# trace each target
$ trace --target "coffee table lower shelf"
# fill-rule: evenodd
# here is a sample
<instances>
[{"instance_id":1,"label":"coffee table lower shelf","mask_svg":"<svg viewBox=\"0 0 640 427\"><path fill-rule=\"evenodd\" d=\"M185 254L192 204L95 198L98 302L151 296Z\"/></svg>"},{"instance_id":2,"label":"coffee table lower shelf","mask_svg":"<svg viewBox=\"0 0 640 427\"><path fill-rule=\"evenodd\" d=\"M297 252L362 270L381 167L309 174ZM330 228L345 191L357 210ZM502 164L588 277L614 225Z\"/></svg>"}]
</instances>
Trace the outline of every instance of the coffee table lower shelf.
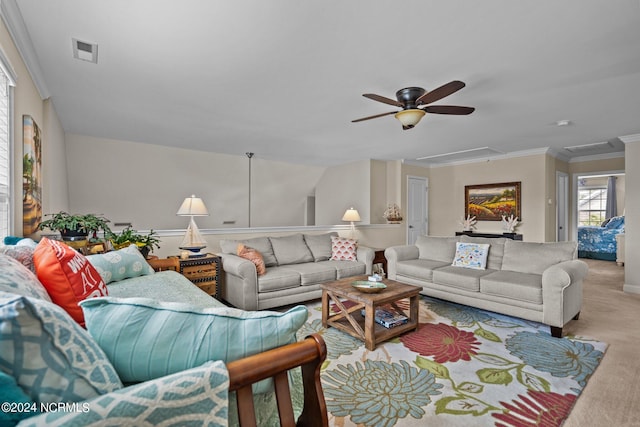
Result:
<instances>
[{"instance_id":1,"label":"coffee table lower shelf","mask_svg":"<svg viewBox=\"0 0 640 427\"><path fill-rule=\"evenodd\" d=\"M418 326L418 322L415 320L409 320L406 324L395 326L396 327L387 328L375 322L374 321L373 342L372 348L366 347L370 350L374 350L377 343L383 342L400 335L408 331L415 330ZM367 343L367 340L357 331L356 331L347 318L342 317L339 319L334 320L330 317L327 321L327 325L331 326L344 332L354 337ZM364 332L366 335L365 317L358 313L352 313L351 315L352 319L356 321Z\"/></svg>"}]
</instances>

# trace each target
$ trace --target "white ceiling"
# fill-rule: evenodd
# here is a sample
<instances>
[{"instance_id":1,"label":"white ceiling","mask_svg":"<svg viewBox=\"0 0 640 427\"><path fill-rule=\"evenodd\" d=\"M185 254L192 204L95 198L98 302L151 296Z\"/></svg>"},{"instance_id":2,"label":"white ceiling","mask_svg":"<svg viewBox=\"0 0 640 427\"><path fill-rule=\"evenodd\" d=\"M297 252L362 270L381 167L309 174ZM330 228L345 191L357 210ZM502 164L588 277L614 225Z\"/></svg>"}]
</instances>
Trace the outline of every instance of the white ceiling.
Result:
<instances>
[{"instance_id":1,"label":"white ceiling","mask_svg":"<svg viewBox=\"0 0 640 427\"><path fill-rule=\"evenodd\" d=\"M29 68L40 67L42 96L51 96L65 132L239 155L253 151L258 158L329 166L362 159L411 159L479 148L504 153L550 148L569 157L576 156L562 147L600 143L606 152L625 149L617 137L640 133L640 0L533 0L435 1L330 0L316 1L284 0L195 0L171 1L3 0L3 10L17 5L36 55ZM469 105L477 109L470 116L427 115L415 129L404 131L393 116L352 124L351 119L392 111L394 107L363 98L363 92L394 98L397 89L416 85L430 90L455 79L464 81L467 87L433 104ZM98 44L98 64L81 61L72 58L72 38ZM555 126L558 120L571 120L570 126Z\"/></svg>"}]
</instances>

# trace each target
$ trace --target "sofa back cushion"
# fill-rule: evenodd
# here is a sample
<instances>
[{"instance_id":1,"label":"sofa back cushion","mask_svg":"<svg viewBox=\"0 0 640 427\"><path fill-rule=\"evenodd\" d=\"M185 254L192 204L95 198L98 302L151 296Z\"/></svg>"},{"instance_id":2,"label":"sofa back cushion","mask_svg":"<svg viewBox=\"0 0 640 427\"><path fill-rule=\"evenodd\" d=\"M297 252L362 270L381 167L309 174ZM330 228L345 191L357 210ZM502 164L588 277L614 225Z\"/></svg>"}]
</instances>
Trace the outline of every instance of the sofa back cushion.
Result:
<instances>
[{"instance_id":1,"label":"sofa back cushion","mask_svg":"<svg viewBox=\"0 0 640 427\"><path fill-rule=\"evenodd\" d=\"M539 243L515 241L508 239L505 243L502 270L506 270L534 274L542 274L546 268L561 262L571 260L577 257L577 242L565 242Z\"/></svg>"},{"instance_id":2,"label":"sofa back cushion","mask_svg":"<svg viewBox=\"0 0 640 427\"><path fill-rule=\"evenodd\" d=\"M43 285L38 280L34 273L17 260L7 255L0 254L0 291L3 291L16 294L45 300L51 302L51 299Z\"/></svg>"},{"instance_id":3,"label":"sofa back cushion","mask_svg":"<svg viewBox=\"0 0 640 427\"><path fill-rule=\"evenodd\" d=\"M238 240L234 240L226 239L220 240L220 246L223 253L232 254L236 255L238 244L241 243L258 251L262 256L266 267L269 267L277 265L277 260L274 254L270 240L266 237L257 237L257 238Z\"/></svg>"},{"instance_id":4,"label":"sofa back cushion","mask_svg":"<svg viewBox=\"0 0 640 427\"><path fill-rule=\"evenodd\" d=\"M317 235L304 234L304 238L305 242L312 254L315 262L330 260L332 253L332 244L331 237L337 237L339 233L333 232Z\"/></svg>"},{"instance_id":5,"label":"sofa back cushion","mask_svg":"<svg viewBox=\"0 0 640 427\"><path fill-rule=\"evenodd\" d=\"M449 263L450 264L453 260L456 249L456 243L459 239L455 237L419 236L416 241L415 245L418 247L419 253L419 259L425 259Z\"/></svg>"},{"instance_id":6,"label":"sofa back cushion","mask_svg":"<svg viewBox=\"0 0 640 427\"><path fill-rule=\"evenodd\" d=\"M473 237L465 235L460 236L460 241L467 243L490 244L486 268L501 271L504 253L504 246L507 239L505 238L493 238Z\"/></svg>"},{"instance_id":7,"label":"sofa back cushion","mask_svg":"<svg viewBox=\"0 0 640 427\"><path fill-rule=\"evenodd\" d=\"M279 237L270 237L269 239L278 265L296 264L309 262L313 262L314 258L310 250L307 246L302 235L303 234L292 234L294 235Z\"/></svg>"}]
</instances>

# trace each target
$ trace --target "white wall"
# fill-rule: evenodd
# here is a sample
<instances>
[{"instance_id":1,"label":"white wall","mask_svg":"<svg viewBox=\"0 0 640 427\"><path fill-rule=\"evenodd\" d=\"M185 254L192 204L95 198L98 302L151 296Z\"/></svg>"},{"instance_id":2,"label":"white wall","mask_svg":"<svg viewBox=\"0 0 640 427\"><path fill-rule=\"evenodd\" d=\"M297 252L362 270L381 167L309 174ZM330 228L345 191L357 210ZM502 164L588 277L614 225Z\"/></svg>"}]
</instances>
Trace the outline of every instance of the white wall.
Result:
<instances>
[{"instance_id":1,"label":"white wall","mask_svg":"<svg viewBox=\"0 0 640 427\"><path fill-rule=\"evenodd\" d=\"M635 135L632 142L625 143L626 174L625 223L625 281L624 290L627 292L640 293L640 263L638 262L640 254L640 135Z\"/></svg>"},{"instance_id":2,"label":"white wall","mask_svg":"<svg viewBox=\"0 0 640 427\"><path fill-rule=\"evenodd\" d=\"M71 212L90 212L103 214L113 222L131 222L136 229L185 229L189 219L174 215L184 198L194 194L203 199L211 216L197 218L196 222L201 229L248 227L248 159L245 155L235 156L147 144L90 137L84 135L68 134L66 139L68 164L70 208ZM313 194L315 185L325 168L268 161L255 156L252 160L252 182L251 227L304 225L304 204L308 195ZM236 223L224 225L225 220Z\"/></svg>"},{"instance_id":3,"label":"white wall","mask_svg":"<svg viewBox=\"0 0 640 427\"><path fill-rule=\"evenodd\" d=\"M327 168L317 183L316 190L316 225L343 224L342 217L347 209L354 207L360 214L362 224L370 224L370 201L371 163L369 159Z\"/></svg>"}]
</instances>

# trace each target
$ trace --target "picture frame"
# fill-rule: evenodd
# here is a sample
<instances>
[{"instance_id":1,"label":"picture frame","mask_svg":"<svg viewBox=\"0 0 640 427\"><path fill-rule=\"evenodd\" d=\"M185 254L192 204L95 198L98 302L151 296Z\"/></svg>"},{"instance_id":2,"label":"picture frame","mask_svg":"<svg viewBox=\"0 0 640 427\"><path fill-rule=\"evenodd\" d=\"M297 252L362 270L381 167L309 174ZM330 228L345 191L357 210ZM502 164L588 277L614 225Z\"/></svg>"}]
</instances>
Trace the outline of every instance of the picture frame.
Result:
<instances>
[{"instance_id":1,"label":"picture frame","mask_svg":"<svg viewBox=\"0 0 640 427\"><path fill-rule=\"evenodd\" d=\"M470 216L475 216L477 221L501 221L503 215L507 218L512 215L520 221L522 220L521 213L521 182L508 182L501 183L474 185L469 185L465 186L465 217Z\"/></svg>"},{"instance_id":2,"label":"picture frame","mask_svg":"<svg viewBox=\"0 0 640 427\"><path fill-rule=\"evenodd\" d=\"M23 203L23 235L26 237L31 235L37 231L42 218L42 133L39 127L31 115L23 115L23 166L22 185L23 189L22 193Z\"/></svg>"}]
</instances>

